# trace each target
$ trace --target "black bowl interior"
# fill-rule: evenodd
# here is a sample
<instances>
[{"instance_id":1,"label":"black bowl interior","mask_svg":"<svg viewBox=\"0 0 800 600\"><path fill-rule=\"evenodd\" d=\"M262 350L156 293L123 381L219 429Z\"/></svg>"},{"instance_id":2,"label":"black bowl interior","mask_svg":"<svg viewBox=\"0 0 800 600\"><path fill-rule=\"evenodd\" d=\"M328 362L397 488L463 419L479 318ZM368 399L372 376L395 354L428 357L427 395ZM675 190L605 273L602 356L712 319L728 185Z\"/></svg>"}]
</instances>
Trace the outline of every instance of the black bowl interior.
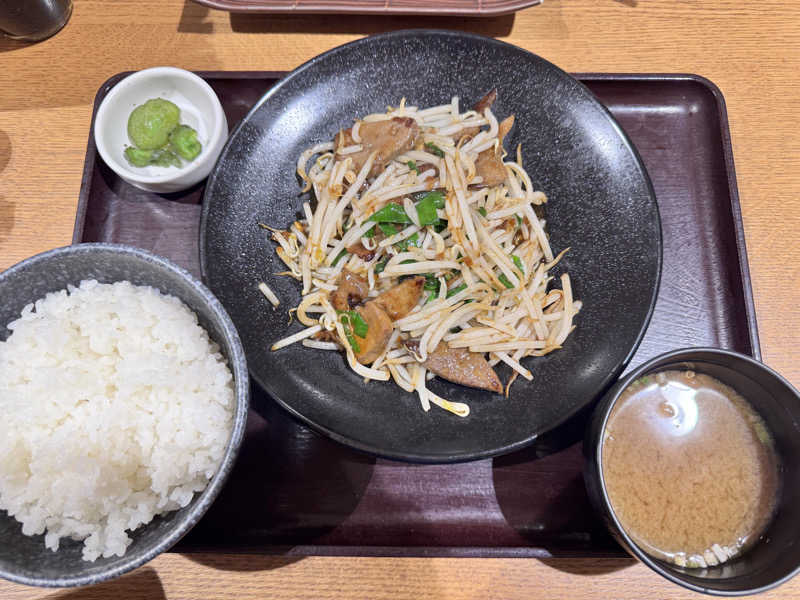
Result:
<instances>
[{"instance_id":1,"label":"black bowl interior","mask_svg":"<svg viewBox=\"0 0 800 600\"><path fill-rule=\"evenodd\" d=\"M775 514L761 540L742 556L717 566L704 569L691 569L678 567L664 561L651 558L638 549L627 535L623 535L623 541L637 556L656 570L672 580L697 590L718 594L738 595L758 592L778 584L793 575L800 567L800 547L796 544L800 534L800 395L790 384L755 361L728 351L695 351L684 358L668 358L655 362L647 369L631 376L640 376L670 369L689 369L712 376L729 385L742 395L762 417L774 437L781 462L782 485ZM598 409L608 416L614 404L604 402ZM617 520L612 513L613 527L618 535L622 531ZM617 397L624 385L613 396ZM601 473L601 462L596 470Z\"/></svg>"},{"instance_id":2,"label":"black bowl interior","mask_svg":"<svg viewBox=\"0 0 800 600\"><path fill-rule=\"evenodd\" d=\"M82 280L95 279L104 283L125 280L137 285L149 285L179 298L197 314L200 322L227 358L232 370L236 375L235 359L242 360L241 352L230 341L224 325L209 304L207 293L179 273L177 268L156 257L135 249L103 244L85 244L48 252L23 262L0 275L0 339L5 340L11 334L5 325L17 318L25 305L52 292L64 289L69 285L78 285ZM23 536L21 524L4 511L0 511L0 576L24 583L48 586L82 585L112 578L146 562L176 542L202 515L213 500L232 462L236 450L229 447L214 481L186 507L155 519L147 525L129 534L134 539L123 557L99 558L92 563L81 559L83 543L62 538L58 553L45 548L43 535ZM246 395L244 401L238 400L232 437L240 442L247 411ZM243 363L238 374L247 373ZM245 374L243 388L247 390L248 382Z\"/></svg>"},{"instance_id":3,"label":"black bowl interior","mask_svg":"<svg viewBox=\"0 0 800 600\"><path fill-rule=\"evenodd\" d=\"M233 134L209 180L205 193L201 231L201 263L206 283L222 301L240 331L253 378L287 409L312 427L354 447L388 457L427 462L448 462L491 456L519 448L560 423L597 397L619 374L641 338L655 302L661 266L660 219L649 179L633 147L605 108L581 84L550 63L517 47L479 36L452 32L412 31L379 35L339 47L303 65L270 90ZM357 117L406 101L422 107L445 103L455 94L468 107L495 86L499 97L492 110L501 118L514 113L517 120L505 147L522 145L526 168L536 186L549 196L546 212L553 250L572 248L556 271L571 273L575 297L585 302L576 329L561 351L526 363L535 380L515 382L509 399L434 379L431 388L442 397L470 404L471 414L464 420L436 408L424 414L416 398L390 382L365 385L340 354L310 350L297 344L273 353L270 344L302 328L297 322L288 326L287 309L299 304L301 287L293 279L273 275L285 269L259 222L282 228L297 217L303 202L295 170L298 156L312 144L329 139ZM265 280L281 299L281 309L273 311L256 287ZM504 381L511 373L503 368L498 371Z\"/></svg>"}]
</instances>

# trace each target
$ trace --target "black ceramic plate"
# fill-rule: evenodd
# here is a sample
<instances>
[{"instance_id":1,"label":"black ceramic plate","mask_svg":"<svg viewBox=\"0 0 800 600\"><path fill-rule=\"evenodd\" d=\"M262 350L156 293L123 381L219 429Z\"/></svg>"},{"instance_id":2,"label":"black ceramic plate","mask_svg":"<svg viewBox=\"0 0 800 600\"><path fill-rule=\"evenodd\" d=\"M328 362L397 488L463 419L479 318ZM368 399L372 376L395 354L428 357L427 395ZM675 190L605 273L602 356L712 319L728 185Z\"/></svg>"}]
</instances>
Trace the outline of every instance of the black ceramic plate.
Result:
<instances>
[{"instance_id":1,"label":"black ceramic plate","mask_svg":"<svg viewBox=\"0 0 800 600\"><path fill-rule=\"evenodd\" d=\"M200 248L203 277L237 324L253 378L291 413L319 431L356 448L387 457L426 462L454 462L496 455L523 447L594 400L615 380L639 343L651 315L657 293L661 262L660 221L652 187L637 153L610 114L585 87L552 64L515 46L475 35L437 31L407 31L374 36L333 49L296 69L267 93L233 133L208 181L204 200ZM302 328L297 322L288 325L287 310L300 302L300 287L294 279L272 275L285 269L258 221L282 228L302 209L295 163L303 149L330 138L353 119L398 103L402 97L420 107L444 103L457 94L467 107L495 86L499 90L494 112L501 118L513 113L517 120L505 147L523 146L524 164L535 185L549 196L546 212L553 250L572 248L558 268L570 272L575 296L584 302L575 330L560 351L525 363L535 376L532 382L517 380L508 399L435 379L430 387L442 397L470 404L471 413L465 420L435 407L423 413L417 397L390 383L372 382L367 386L338 353L312 350L298 344L270 353L270 344ZM257 290L258 281L266 281L282 300L275 312ZM502 380L509 372L498 369Z\"/></svg>"}]
</instances>

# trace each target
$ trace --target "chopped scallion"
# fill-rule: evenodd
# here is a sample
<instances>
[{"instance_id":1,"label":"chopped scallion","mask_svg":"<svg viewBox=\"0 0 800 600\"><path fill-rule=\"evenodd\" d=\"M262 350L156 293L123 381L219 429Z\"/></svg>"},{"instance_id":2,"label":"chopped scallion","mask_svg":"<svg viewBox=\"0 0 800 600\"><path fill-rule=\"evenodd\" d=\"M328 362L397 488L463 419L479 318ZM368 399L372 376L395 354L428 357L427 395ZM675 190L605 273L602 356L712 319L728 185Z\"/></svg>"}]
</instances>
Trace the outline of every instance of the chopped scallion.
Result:
<instances>
[{"instance_id":1,"label":"chopped scallion","mask_svg":"<svg viewBox=\"0 0 800 600\"><path fill-rule=\"evenodd\" d=\"M420 247L420 241L419 236L416 232L410 236L393 245L397 250L402 252L407 250L409 246L410 247Z\"/></svg>"},{"instance_id":2,"label":"chopped scallion","mask_svg":"<svg viewBox=\"0 0 800 600\"><path fill-rule=\"evenodd\" d=\"M503 272L498 277L499 281L507 288L510 288L508 289L514 288L514 286Z\"/></svg>"},{"instance_id":3,"label":"chopped scallion","mask_svg":"<svg viewBox=\"0 0 800 600\"><path fill-rule=\"evenodd\" d=\"M428 273L424 275L426 280L423 289L426 291L437 291L439 288L439 283L438 279L433 273Z\"/></svg>"},{"instance_id":4,"label":"chopped scallion","mask_svg":"<svg viewBox=\"0 0 800 600\"><path fill-rule=\"evenodd\" d=\"M365 338L367 335L369 328L367 323L360 314L356 311L350 311L350 317L353 331L358 337Z\"/></svg>"},{"instance_id":5,"label":"chopped scallion","mask_svg":"<svg viewBox=\"0 0 800 600\"><path fill-rule=\"evenodd\" d=\"M449 298L459 293L468 287L466 283L462 283L462 284L451 289L447 291L446 297Z\"/></svg>"},{"instance_id":6,"label":"chopped scallion","mask_svg":"<svg viewBox=\"0 0 800 600\"><path fill-rule=\"evenodd\" d=\"M384 271L385 268L389 260L389 258L385 258L385 259L377 263L374 268L374 272L375 274L379 274Z\"/></svg>"},{"instance_id":7,"label":"chopped scallion","mask_svg":"<svg viewBox=\"0 0 800 600\"><path fill-rule=\"evenodd\" d=\"M387 223L380 222L378 225L382 232L385 236L390 237L394 235L398 232L396 228L392 225Z\"/></svg>"},{"instance_id":8,"label":"chopped scallion","mask_svg":"<svg viewBox=\"0 0 800 600\"><path fill-rule=\"evenodd\" d=\"M428 142L424 144L425 149L432 154L440 158L444 158L444 152L437 146L433 142Z\"/></svg>"},{"instance_id":9,"label":"chopped scallion","mask_svg":"<svg viewBox=\"0 0 800 600\"><path fill-rule=\"evenodd\" d=\"M511 258L514 263L523 275L525 272L524 266L521 259L516 255L512 255Z\"/></svg>"},{"instance_id":10,"label":"chopped scallion","mask_svg":"<svg viewBox=\"0 0 800 600\"><path fill-rule=\"evenodd\" d=\"M380 223L411 223L411 220L406 213L402 206L396 203L390 203L385 206L370 216L368 220Z\"/></svg>"}]
</instances>

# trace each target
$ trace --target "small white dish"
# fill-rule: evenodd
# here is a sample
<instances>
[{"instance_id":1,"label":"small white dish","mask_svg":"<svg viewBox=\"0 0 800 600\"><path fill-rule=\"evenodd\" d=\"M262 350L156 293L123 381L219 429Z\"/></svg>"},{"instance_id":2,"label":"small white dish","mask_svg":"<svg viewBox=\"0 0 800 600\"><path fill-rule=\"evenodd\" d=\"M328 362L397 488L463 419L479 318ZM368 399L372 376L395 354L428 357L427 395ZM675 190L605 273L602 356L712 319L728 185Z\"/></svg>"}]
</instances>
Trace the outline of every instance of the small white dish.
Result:
<instances>
[{"instance_id":1,"label":"small white dish","mask_svg":"<svg viewBox=\"0 0 800 600\"><path fill-rule=\"evenodd\" d=\"M228 136L228 124L218 97L205 80L190 72L176 67L155 67L133 73L115 85L102 101L96 114L94 125L94 138L97 149L104 162L118 175L130 184L142 189L159 193L177 192L189 188L207 177L216 162ZM181 110L180 122L194 128L198 133L198 139L202 145L202 152L192 162L184 162L182 167L166 167L150 166L141 168L130 165L124 155L125 147L131 145L127 132L127 121L133 109L152 98L163 98L176 104Z\"/></svg>"}]
</instances>

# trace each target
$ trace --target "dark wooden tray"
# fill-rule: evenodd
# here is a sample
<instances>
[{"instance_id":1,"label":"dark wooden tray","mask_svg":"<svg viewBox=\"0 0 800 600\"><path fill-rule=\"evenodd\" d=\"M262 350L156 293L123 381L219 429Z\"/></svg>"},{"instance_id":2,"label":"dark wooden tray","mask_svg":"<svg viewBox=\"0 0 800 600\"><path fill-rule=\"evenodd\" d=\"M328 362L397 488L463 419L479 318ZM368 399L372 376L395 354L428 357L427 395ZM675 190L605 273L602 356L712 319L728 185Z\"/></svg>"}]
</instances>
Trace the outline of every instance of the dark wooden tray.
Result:
<instances>
[{"instance_id":1,"label":"dark wooden tray","mask_svg":"<svg viewBox=\"0 0 800 600\"><path fill-rule=\"evenodd\" d=\"M528 449L496 459L456 465L412 465L368 457L315 434L287 416L269 397L254 386L253 404L240 457L224 491L202 520L175 550L275 552L306 555L481 556L601 556L621 553L590 509L583 484L580 441L587 414L579 415ZM577 76L607 105L636 145L651 174L662 216L664 259L661 288L653 320L631 366L670 349L701 345L728 348L760 358L759 348L725 106L721 92L708 80L692 75L628 75L586 74ZM199 274L198 235L202 184L182 194L158 195L136 189L123 182L99 159L90 133L73 242L104 241L130 244L154 251ZM226 111L231 129L282 73L201 73L216 91ZM113 76L98 92L94 110L111 87L126 74Z\"/></svg>"},{"instance_id":2,"label":"dark wooden tray","mask_svg":"<svg viewBox=\"0 0 800 600\"><path fill-rule=\"evenodd\" d=\"M507 14L535 5L540 4L542 0L194 0L198 3L209 7L238 13L313 14L367 14L390 15L408 15L412 14L462 16L495 16Z\"/></svg>"}]
</instances>

